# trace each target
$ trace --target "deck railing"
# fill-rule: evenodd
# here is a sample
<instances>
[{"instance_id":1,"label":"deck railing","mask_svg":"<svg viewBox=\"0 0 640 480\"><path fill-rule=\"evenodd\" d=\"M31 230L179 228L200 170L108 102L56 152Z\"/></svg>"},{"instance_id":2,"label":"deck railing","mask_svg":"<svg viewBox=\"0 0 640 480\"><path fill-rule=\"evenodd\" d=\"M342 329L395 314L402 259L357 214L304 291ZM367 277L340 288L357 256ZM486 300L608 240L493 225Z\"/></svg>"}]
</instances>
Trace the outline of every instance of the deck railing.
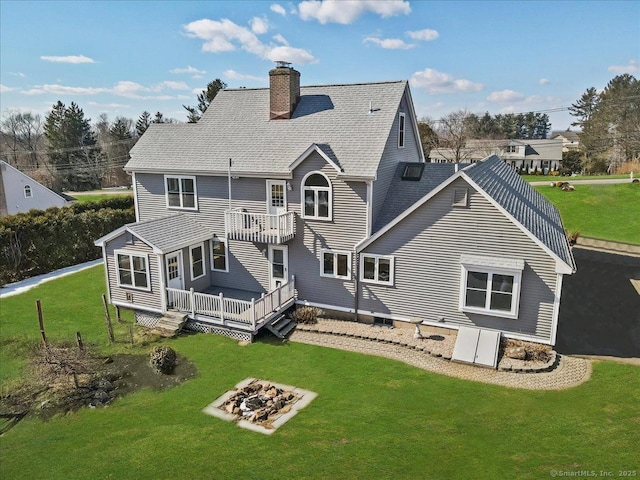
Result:
<instances>
[{"instance_id":1,"label":"deck railing","mask_svg":"<svg viewBox=\"0 0 640 480\"><path fill-rule=\"evenodd\" d=\"M193 319L198 315L217 319L223 322L232 321L250 326L255 330L257 326L274 313L280 310L295 297L295 276L289 282L265 294L261 298L248 301L224 297L222 293L215 295L196 292L192 289L186 290L167 288L167 307L171 309L190 314Z\"/></svg>"},{"instance_id":2,"label":"deck railing","mask_svg":"<svg viewBox=\"0 0 640 480\"><path fill-rule=\"evenodd\" d=\"M287 212L275 215L250 213L246 212L241 209L236 208L225 211L225 227L227 238L234 240L248 241L262 243L280 244L289 240L295 236L295 221L294 212Z\"/></svg>"}]
</instances>

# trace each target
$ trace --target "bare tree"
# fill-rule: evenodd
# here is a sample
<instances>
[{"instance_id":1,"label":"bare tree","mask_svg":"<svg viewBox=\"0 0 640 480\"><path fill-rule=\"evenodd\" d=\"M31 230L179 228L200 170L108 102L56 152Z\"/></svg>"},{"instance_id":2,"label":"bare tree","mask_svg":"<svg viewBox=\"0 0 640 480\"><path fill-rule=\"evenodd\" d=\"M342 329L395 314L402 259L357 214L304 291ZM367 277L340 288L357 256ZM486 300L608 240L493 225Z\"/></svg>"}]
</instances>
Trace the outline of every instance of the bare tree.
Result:
<instances>
[{"instance_id":1,"label":"bare tree","mask_svg":"<svg viewBox=\"0 0 640 480\"><path fill-rule=\"evenodd\" d=\"M443 156L449 162L459 163L468 157L471 152L465 147L469 138L468 127L467 121L471 114L468 110L464 109L449 113L433 124L432 129L437 133L439 154Z\"/></svg>"},{"instance_id":2,"label":"bare tree","mask_svg":"<svg viewBox=\"0 0 640 480\"><path fill-rule=\"evenodd\" d=\"M13 111L8 111L3 116L1 127L3 145L8 162L23 169L29 169L34 170L40 167L43 159L41 153L44 147L43 124L40 115L28 112L24 113Z\"/></svg>"}]
</instances>

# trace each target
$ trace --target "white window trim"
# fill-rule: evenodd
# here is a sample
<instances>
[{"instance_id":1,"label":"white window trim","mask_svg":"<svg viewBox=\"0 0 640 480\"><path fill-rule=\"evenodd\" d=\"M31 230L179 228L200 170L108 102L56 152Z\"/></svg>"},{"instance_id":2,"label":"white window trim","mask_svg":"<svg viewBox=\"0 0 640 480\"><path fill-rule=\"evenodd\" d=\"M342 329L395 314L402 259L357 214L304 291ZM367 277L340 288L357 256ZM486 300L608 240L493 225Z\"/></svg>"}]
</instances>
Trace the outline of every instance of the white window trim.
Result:
<instances>
[{"instance_id":1,"label":"white window trim","mask_svg":"<svg viewBox=\"0 0 640 480\"><path fill-rule=\"evenodd\" d=\"M352 276L351 267L351 252L347 251L342 251L326 249L321 249L320 262L320 276L322 277L340 279L347 280L351 280ZM347 276L342 276L337 274L337 255L347 255ZM332 254L334 257L334 274L328 274L324 272L324 254Z\"/></svg>"},{"instance_id":2,"label":"white window trim","mask_svg":"<svg viewBox=\"0 0 640 480\"><path fill-rule=\"evenodd\" d=\"M459 311L463 312L479 314L497 317L513 319L518 319L520 296L522 277L522 269L515 268L511 269L507 268L494 267L485 265L477 265L461 264L461 276L459 298ZM512 304L511 311L493 310L488 306L484 308L468 306L465 306L467 285L467 277L469 271L484 273L489 274L485 299L487 306L490 301L490 290L491 280L494 274L503 275L514 276L512 296Z\"/></svg>"},{"instance_id":3,"label":"white window trim","mask_svg":"<svg viewBox=\"0 0 640 480\"><path fill-rule=\"evenodd\" d=\"M400 111L398 119L398 148L405 148L406 140L406 114ZM400 127L402 123L402 128ZM402 137L402 142L400 141ZM403 119L401 123L401 119Z\"/></svg>"},{"instance_id":4,"label":"white window trim","mask_svg":"<svg viewBox=\"0 0 640 480\"><path fill-rule=\"evenodd\" d=\"M193 245L189 247L190 272L191 281L194 281L203 277L206 276L205 251L204 246L204 242L199 244ZM192 251L201 246L202 256L202 275L195 277L194 276L193 264L194 266Z\"/></svg>"},{"instance_id":5,"label":"white window trim","mask_svg":"<svg viewBox=\"0 0 640 480\"><path fill-rule=\"evenodd\" d=\"M198 200L197 185L196 176L180 175L164 175L164 182L165 198L166 208L174 210L181 210L198 211ZM182 179L189 179L193 180L194 190L194 207L183 207ZM167 181L170 178L179 180L180 198L180 206L169 206L169 195Z\"/></svg>"},{"instance_id":6,"label":"white window trim","mask_svg":"<svg viewBox=\"0 0 640 480\"><path fill-rule=\"evenodd\" d=\"M151 291L151 284L149 260L148 254L123 250L114 250L115 270L117 283L117 287L142 291ZM122 284L121 283L120 279L118 255L128 256L131 268L131 274L132 282L135 283L135 277L133 269L132 257L141 257L145 259L146 274L147 280L147 287L139 287L134 285Z\"/></svg>"},{"instance_id":7,"label":"white window trim","mask_svg":"<svg viewBox=\"0 0 640 480\"><path fill-rule=\"evenodd\" d=\"M211 271L229 273L229 255L228 242L226 237L214 237L209 241L210 249L210 261ZM225 269L218 269L214 268L214 255L213 248L214 238L224 243L225 257Z\"/></svg>"},{"instance_id":8,"label":"white window trim","mask_svg":"<svg viewBox=\"0 0 640 480\"><path fill-rule=\"evenodd\" d=\"M360 253L360 273L359 277L361 282L367 283L383 285L388 286L394 286L395 261L395 257L393 256L364 253ZM383 281L377 280L379 273L379 259L386 259L390 260L390 264L389 281ZM374 258L375 260L375 279L364 279L364 261L365 257Z\"/></svg>"},{"instance_id":9,"label":"white window trim","mask_svg":"<svg viewBox=\"0 0 640 480\"><path fill-rule=\"evenodd\" d=\"M25 184L23 188L24 196L26 198L33 198L33 189L30 184ZM27 188L28 190L28 195L27 192Z\"/></svg>"},{"instance_id":10,"label":"white window trim","mask_svg":"<svg viewBox=\"0 0 640 480\"><path fill-rule=\"evenodd\" d=\"M301 217L307 219L326 221L332 221L333 209L333 187L331 181L327 175L320 171L311 171L304 176L301 182ZM310 216L305 214L305 191L310 190L315 191L314 196L315 198L314 209L317 214L318 209L317 194L318 191L328 191L328 217ZM305 186L306 179L314 174L320 174L327 180L329 187L309 187Z\"/></svg>"}]
</instances>

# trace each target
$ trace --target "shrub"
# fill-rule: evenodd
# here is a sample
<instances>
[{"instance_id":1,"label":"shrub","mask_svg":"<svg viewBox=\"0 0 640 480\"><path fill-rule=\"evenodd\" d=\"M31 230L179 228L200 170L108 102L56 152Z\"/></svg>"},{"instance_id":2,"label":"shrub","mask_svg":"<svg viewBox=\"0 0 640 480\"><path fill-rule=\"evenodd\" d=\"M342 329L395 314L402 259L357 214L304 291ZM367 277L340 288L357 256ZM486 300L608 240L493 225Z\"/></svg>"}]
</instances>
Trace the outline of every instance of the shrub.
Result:
<instances>
[{"instance_id":1,"label":"shrub","mask_svg":"<svg viewBox=\"0 0 640 480\"><path fill-rule=\"evenodd\" d=\"M290 317L297 323L306 324L317 324L317 317L322 314L322 310L316 307L304 306L296 309Z\"/></svg>"},{"instance_id":2,"label":"shrub","mask_svg":"<svg viewBox=\"0 0 640 480\"><path fill-rule=\"evenodd\" d=\"M566 234L570 245L575 245L580 235L580 231L570 231L572 232L567 231Z\"/></svg>"},{"instance_id":3,"label":"shrub","mask_svg":"<svg viewBox=\"0 0 640 480\"><path fill-rule=\"evenodd\" d=\"M155 346L150 353L150 364L153 369L160 373L168 374L172 372L176 364L177 354L171 347L165 346Z\"/></svg>"},{"instance_id":4,"label":"shrub","mask_svg":"<svg viewBox=\"0 0 640 480\"><path fill-rule=\"evenodd\" d=\"M50 272L57 269L99 258L101 253L99 248L94 245L94 241L104 235L124 225L136 221L131 198L122 199L118 198L83 204L73 204L67 207L43 210L32 210L27 213L11 215L0 218L0 285L32 276Z\"/></svg>"}]
</instances>

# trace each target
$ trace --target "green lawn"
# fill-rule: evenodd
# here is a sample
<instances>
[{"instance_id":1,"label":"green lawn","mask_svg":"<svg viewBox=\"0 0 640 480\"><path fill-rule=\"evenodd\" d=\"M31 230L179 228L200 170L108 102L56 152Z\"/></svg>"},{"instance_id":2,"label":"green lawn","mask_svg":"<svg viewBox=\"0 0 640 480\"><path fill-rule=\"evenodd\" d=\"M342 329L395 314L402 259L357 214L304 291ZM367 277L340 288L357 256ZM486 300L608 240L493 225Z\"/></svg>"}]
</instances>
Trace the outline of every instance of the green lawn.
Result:
<instances>
[{"instance_id":1,"label":"green lawn","mask_svg":"<svg viewBox=\"0 0 640 480\"><path fill-rule=\"evenodd\" d=\"M75 194L74 197L77 201L81 203L94 202L106 199L115 198L120 198L123 196L133 196L133 193L130 191L126 191L122 193L98 194Z\"/></svg>"},{"instance_id":2,"label":"green lawn","mask_svg":"<svg viewBox=\"0 0 640 480\"><path fill-rule=\"evenodd\" d=\"M223 337L199 334L164 341L196 364L200 376L180 386L163 392L144 391L119 399L106 409L88 409L44 422L28 417L0 438L0 479L133 478L137 479L344 478L354 479L403 478L473 479L550 478L550 471L601 470L640 470L636 449L640 443L640 387L638 367L607 362L595 363L592 379L578 387L563 391L524 391L470 382L434 374L392 360L300 344L261 341L245 347ZM38 332L33 305L35 298L42 298L49 337L65 338L79 328L87 338L107 349L99 298L105 278L101 266L38 287L35 291L0 301L0 339L4 349L15 338L37 340ZM201 413L202 408L245 377L258 377L315 391L319 397L270 437L251 432ZM2 372L6 379L17 375L19 360L6 368L7 353L3 353Z\"/></svg>"},{"instance_id":3,"label":"green lawn","mask_svg":"<svg viewBox=\"0 0 640 480\"><path fill-rule=\"evenodd\" d=\"M535 187L559 209L565 228L569 231L579 231L582 236L636 244L640 244L640 184L626 183L610 185L575 185L575 191L567 192L547 185Z\"/></svg>"},{"instance_id":4,"label":"green lawn","mask_svg":"<svg viewBox=\"0 0 640 480\"><path fill-rule=\"evenodd\" d=\"M616 179L628 179L630 174L614 174L612 175L578 175L573 177L569 176L536 175L523 175L521 176L524 180L528 182L545 181L561 181L584 180L593 180ZM634 172L634 178L638 178L638 174Z\"/></svg>"}]
</instances>

